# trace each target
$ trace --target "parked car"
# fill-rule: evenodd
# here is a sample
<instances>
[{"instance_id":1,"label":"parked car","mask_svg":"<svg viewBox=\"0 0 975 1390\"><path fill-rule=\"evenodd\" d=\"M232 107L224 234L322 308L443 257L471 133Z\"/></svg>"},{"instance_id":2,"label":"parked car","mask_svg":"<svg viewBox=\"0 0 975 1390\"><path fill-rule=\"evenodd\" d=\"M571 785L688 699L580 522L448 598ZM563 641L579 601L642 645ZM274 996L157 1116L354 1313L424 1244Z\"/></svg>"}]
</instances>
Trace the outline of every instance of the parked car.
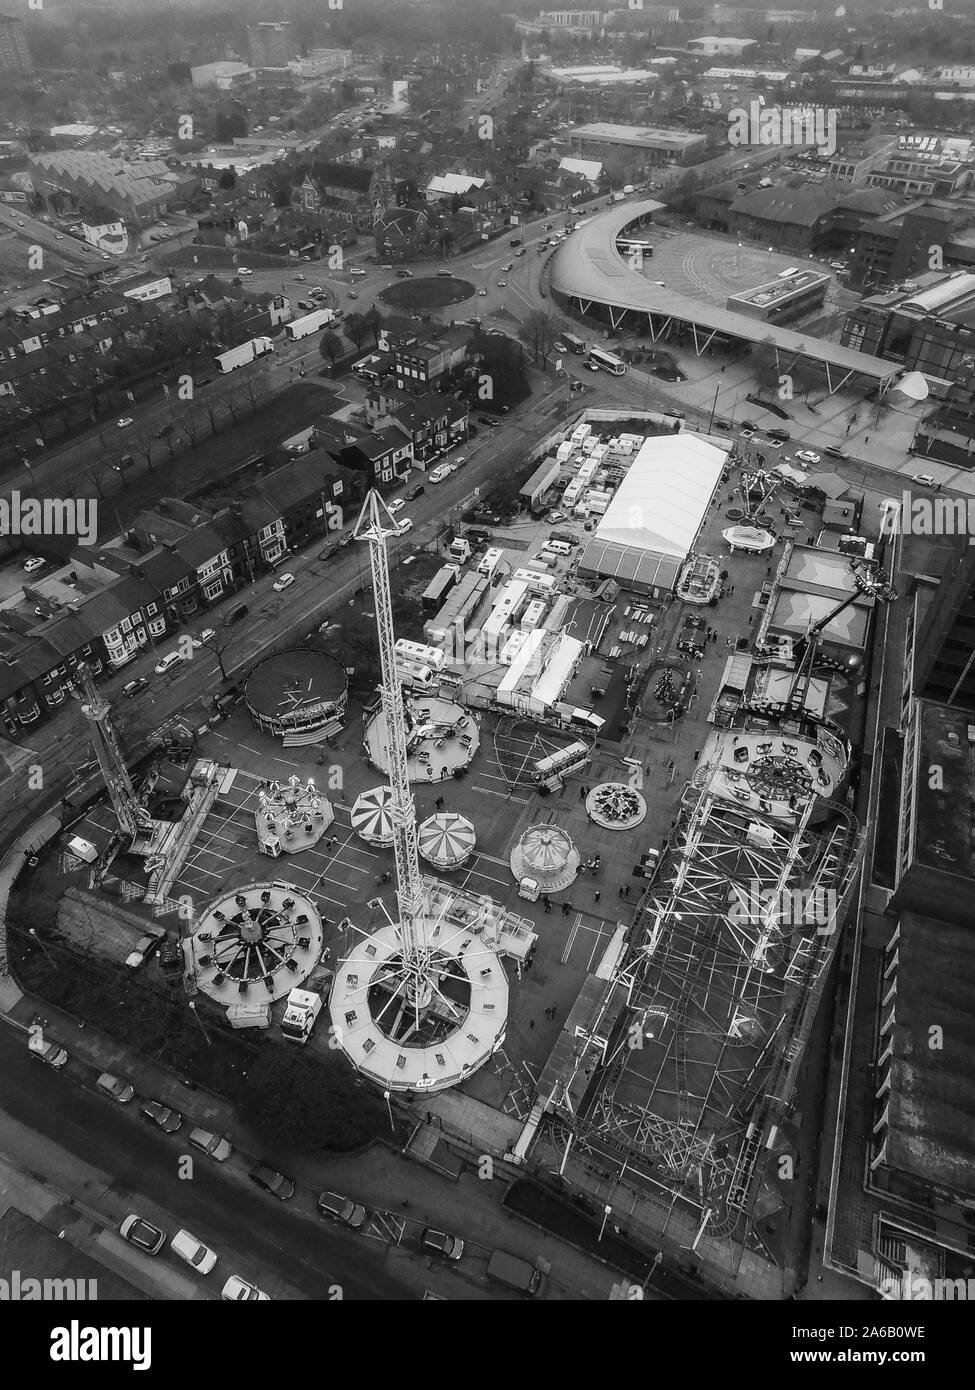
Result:
<instances>
[{"instance_id":1,"label":"parked car","mask_svg":"<svg viewBox=\"0 0 975 1390\"><path fill-rule=\"evenodd\" d=\"M503 280L499 280L497 283L497 287L502 288L506 288L506 282Z\"/></svg>"},{"instance_id":2,"label":"parked car","mask_svg":"<svg viewBox=\"0 0 975 1390\"><path fill-rule=\"evenodd\" d=\"M334 1192L323 1191L317 1199L318 1209L322 1216L330 1218L355 1229L361 1227L367 1219L367 1211L363 1205Z\"/></svg>"},{"instance_id":3,"label":"parked car","mask_svg":"<svg viewBox=\"0 0 975 1390\"><path fill-rule=\"evenodd\" d=\"M394 515L405 507L406 503L403 498L395 498L387 504L388 510L390 513Z\"/></svg>"},{"instance_id":4,"label":"parked car","mask_svg":"<svg viewBox=\"0 0 975 1390\"><path fill-rule=\"evenodd\" d=\"M289 572L285 572L273 583L272 587L275 592L280 592L288 588L295 583L295 576Z\"/></svg>"},{"instance_id":5,"label":"parked car","mask_svg":"<svg viewBox=\"0 0 975 1390\"><path fill-rule=\"evenodd\" d=\"M170 1248L175 1254L202 1275L209 1275L217 1262L218 1254L185 1229L180 1229L170 1242Z\"/></svg>"},{"instance_id":6,"label":"parked car","mask_svg":"<svg viewBox=\"0 0 975 1390\"><path fill-rule=\"evenodd\" d=\"M195 1148L219 1162L225 1161L230 1155L232 1151L232 1145L228 1139L204 1128L194 1128L189 1135L189 1143Z\"/></svg>"},{"instance_id":7,"label":"parked car","mask_svg":"<svg viewBox=\"0 0 975 1390\"><path fill-rule=\"evenodd\" d=\"M48 1039L38 1032L31 1034L28 1043L28 1048L30 1056L57 1070L62 1067L68 1062L68 1054L60 1045Z\"/></svg>"},{"instance_id":8,"label":"parked car","mask_svg":"<svg viewBox=\"0 0 975 1390\"><path fill-rule=\"evenodd\" d=\"M487 290L483 288L478 289L477 293L479 297L487 297Z\"/></svg>"},{"instance_id":9,"label":"parked car","mask_svg":"<svg viewBox=\"0 0 975 1390\"><path fill-rule=\"evenodd\" d=\"M182 1122L182 1116L173 1108L155 1100L151 1100L144 1103L139 1109L142 1116L168 1134L176 1133L180 1129Z\"/></svg>"},{"instance_id":10,"label":"parked car","mask_svg":"<svg viewBox=\"0 0 975 1390\"><path fill-rule=\"evenodd\" d=\"M926 487L930 487L934 486L935 480L933 476L927 473L920 473L911 477L911 481L920 486Z\"/></svg>"},{"instance_id":11,"label":"parked car","mask_svg":"<svg viewBox=\"0 0 975 1390\"><path fill-rule=\"evenodd\" d=\"M837 446L825 446L823 453L830 457L841 459L847 458L846 452L841 448Z\"/></svg>"},{"instance_id":12,"label":"parked car","mask_svg":"<svg viewBox=\"0 0 975 1390\"><path fill-rule=\"evenodd\" d=\"M180 651L174 650L161 658L154 668L156 674L164 674L177 664L183 659Z\"/></svg>"},{"instance_id":13,"label":"parked car","mask_svg":"<svg viewBox=\"0 0 975 1390\"><path fill-rule=\"evenodd\" d=\"M502 273L510 273L513 269L513 262L509 262L502 267Z\"/></svg>"},{"instance_id":14,"label":"parked car","mask_svg":"<svg viewBox=\"0 0 975 1390\"><path fill-rule=\"evenodd\" d=\"M252 275L253 271L246 267L238 267L236 273L239 276L244 277L248 277Z\"/></svg>"},{"instance_id":15,"label":"parked car","mask_svg":"<svg viewBox=\"0 0 975 1390\"><path fill-rule=\"evenodd\" d=\"M118 1228L120 1237L150 1255L157 1255L161 1250L166 1238L165 1232L154 1224L135 1214L131 1214L124 1219Z\"/></svg>"},{"instance_id":16,"label":"parked car","mask_svg":"<svg viewBox=\"0 0 975 1390\"><path fill-rule=\"evenodd\" d=\"M405 494L405 500L411 501L424 494L425 488L422 483L417 483L407 490Z\"/></svg>"},{"instance_id":17,"label":"parked car","mask_svg":"<svg viewBox=\"0 0 975 1390\"><path fill-rule=\"evenodd\" d=\"M233 1275L228 1278L223 1287L221 1295L223 1300L232 1301L270 1301L268 1295L249 1282L237 1275Z\"/></svg>"},{"instance_id":18,"label":"parked car","mask_svg":"<svg viewBox=\"0 0 975 1390\"><path fill-rule=\"evenodd\" d=\"M397 535L403 535L412 530L414 524L412 518L406 517L397 522Z\"/></svg>"},{"instance_id":19,"label":"parked car","mask_svg":"<svg viewBox=\"0 0 975 1390\"><path fill-rule=\"evenodd\" d=\"M323 548L318 554L317 559L320 561L327 561L337 555L341 547L338 543L334 543Z\"/></svg>"},{"instance_id":20,"label":"parked car","mask_svg":"<svg viewBox=\"0 0 975 1390\"><path fill-rule=\"evenodd\" d=\"M451 461L451 467L455 470L459 469L465 465L467 461L466 455L457 455Z\"/></svg>"},{"instance_id":21,"label":"parked car","mask_svg":"<svg viewBox=\"0 0 975 1390\"><path fill-rule=\"evenodd\" d=\"M264 1163L257 1163L250 1171L249 1176L251 1180L263 1190L275 1196L280 1200L289 1200L295 1193L295 1182Z\"/></svg>"},{"instance_id":22,"label":"parked car","mask_svg":"<svg viewBox=\"0 0 975 1390\"><path fill-rule=\"evenodd\" d=\"M485 426L492 429L499 427L500 422L492 417L482 414L477 417L477 418L480 423Z\"/></svg>"},{"instance_id":23,"label":"parked car","mask_svg":"<svg viewBox=\"0 0 975 1390\"><path fill-rule=\"evenodd\" d=\"M96 1088L120 1103L125 1104L131 1102L135 1094L134 1087L109 1073L104 1072L97 1078Z\"/></svg>"},{"instance_id":24,"label":"parked car","mask_svg":"<svg viewBox=\"0 0 975 1390\"><path fill-rule=\"evenodd\" d=\"M45 566L46 561L42 558L37 556L31 556L23 562L23 568L26 573L31 573Z\"/></svg>"},{"instance_id":25,"label":"parked car","mask_svg":"<svg viewBox=\"0 0 975 1390\"><path fill-rule=\"evenodd\" d=\"M117 428L126 428L134 424L134 420L130 417L122 417L117 420Z\"/></svg>"},{"instance_id":26,"label":"parked car","mask_svg":"<svg viewBox=\"0 0 975 1390\"><path fill-rule=\"evenodd\" d=\"M358 296L357 292L351 290L347 292L347 297L352 300L357 300Z\"/></svg>"},{"instance_id":27,"label":"parked car","mask_svg":"<svg viewBox=\"0 0 975 1390\"><path fill-rule=\"evenodd\" d=\"M462 1256L464 1251L464 1243L462 1239L454 1235L431 1228L424 1228L420 1236L420 1246L422 1250L435 1253L453 1261L459 1260Z\"/></svg>"},{"instance_id":28,"label":"parked car","mask_svg":"<svg viewBox=\"0 0 975 1390\"><path fill-rule=\"evenodd\" d=\"M138 969L144 962L146 957L158 940L158 936L153 934L144 934L138 941L134 949L125 959L125 965L131 969Z\"/></svg>"},{"instance_id":29,"label":"parked car","mask_svg":"<svg viewBox=\"0 0 975 1390\"><path fill-rule=\"evenodd\" d=\"M789 441L791 437L790 432L780 427L774 427L765 430L767 439L777 441L781 444Z\"/></svg>"},{"instance_id":30,"label":"parked car","mask_svg":"<svg viewBox=\"0 0 975 1390\"><path fill-rule=\"evenodd\" d=\"M131 698L149 685L148 679L144 677L139 677L126 682L121 688L121 694L127 698Z\"/></svg>"},{"instance_id":31,"label":"parked car","mask_svg":"<svg viewBox=\"0 0 975 1390\"><path fill-rule=\"evenodd\" d=\"M214 640L216 636L215 630L210 628L204 628L197 637L190 638L194 648L198 648Z\"/></svg>"},{"instance_id":32,"label":"parked car","mask_svg":"<svg viewBox=\"0 0 975 1390\"><path fill-rule=\"evenodd\" d=\"M795 456L798 461L810 464L818 464L821 460L821 456L810 450L799 450Z\"/></svg>"},{"instance_id":33,"label":"parked car","mask_svg":"<svg viewBox=\"0 0 975 1390\"><path fill-rule=\"evenodd\" d=\"M447 478L452 471L450 465L439 465L432 470L428 476L430 482L436 484L441 482Z\"/></svg>"}]
</instances>

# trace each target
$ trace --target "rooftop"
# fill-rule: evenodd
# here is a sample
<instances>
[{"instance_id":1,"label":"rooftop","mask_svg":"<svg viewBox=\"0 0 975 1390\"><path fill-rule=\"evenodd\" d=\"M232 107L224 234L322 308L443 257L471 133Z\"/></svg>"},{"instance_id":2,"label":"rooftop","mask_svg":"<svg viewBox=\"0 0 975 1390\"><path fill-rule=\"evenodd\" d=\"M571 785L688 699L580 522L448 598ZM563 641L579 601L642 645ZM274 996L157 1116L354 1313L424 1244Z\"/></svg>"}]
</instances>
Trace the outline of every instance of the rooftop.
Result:
<instances>
[{"instance_id":1,"label":"rooftop","mask_svg":"<svg viewBox=\"0 0 975 1390\"><path fill-rule=\"evenodd\" d=\"M616 124L607 122L594 122L575 127L566 133L569 138L641 146L649 149L672 148L687 148L706 141L706 136L697 132L675 129Z\"/></svg>"},{"instance_id":2,"label":"rooftop","mask_svg":"<svg viewBox=\"0 0 975 1390\"><path fill-rule=\"evenodd\" d=\"M959 890L971 896L975 877L975 726L971 713L932 702L922 701L920 715L918 770L915 789L915 862L959 879Z\"/></svg>"}]
</instances>

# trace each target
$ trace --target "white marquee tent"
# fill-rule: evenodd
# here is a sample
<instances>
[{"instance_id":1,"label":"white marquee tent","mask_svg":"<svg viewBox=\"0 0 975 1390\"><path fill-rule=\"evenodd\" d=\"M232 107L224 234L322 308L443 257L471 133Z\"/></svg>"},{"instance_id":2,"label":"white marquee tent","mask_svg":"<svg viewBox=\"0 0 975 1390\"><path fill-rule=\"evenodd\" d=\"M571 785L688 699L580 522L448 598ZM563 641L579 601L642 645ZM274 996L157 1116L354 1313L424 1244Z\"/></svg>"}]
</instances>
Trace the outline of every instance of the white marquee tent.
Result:
<instances>
[{"instance_id":1,"label":"white marquee tent","mask_svg":"<svg viewBox=\"0 0 975 1390\"><path fill-rule=\"evenodd\" d=\"M691 432L648 438L638 453L580 560L581 572L614 577L623 587L645 591L653 587L671 589L694 544L726 462L727 452Z\"/></svg>"}]
</instances>

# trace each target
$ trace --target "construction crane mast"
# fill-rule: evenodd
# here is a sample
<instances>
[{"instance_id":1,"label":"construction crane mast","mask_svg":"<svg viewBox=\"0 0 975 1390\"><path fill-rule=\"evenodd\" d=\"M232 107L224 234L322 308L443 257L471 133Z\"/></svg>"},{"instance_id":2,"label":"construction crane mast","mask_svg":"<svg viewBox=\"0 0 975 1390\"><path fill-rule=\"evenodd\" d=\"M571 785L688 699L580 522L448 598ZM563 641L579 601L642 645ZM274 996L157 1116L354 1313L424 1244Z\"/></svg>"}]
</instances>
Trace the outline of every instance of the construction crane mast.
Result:
<instances>
[{"instance_id":1,"label":"construction crane mast","mask_svg":"<svg viewBox=\"0 0 975 1390\"><path fill-rule=\"evenodd\" d=\"M89 726L90 734L102 775L118 820L120 830L134 840L145 827L150 818L136 795L117 741L111 718L111 705L97 690L92 673L87 665L81 664L77 670L71 692L80 702L81 710Z\"/></svg>"},{"instance_id":2,"label":"construction crane mast","mask_svg":"<svg viewBox=\"0 0 975 1390\"><path fill-rule=\"evenodd\" d=\"M355 539L368 541L376 615L382 682L382 705L389 741L388 755L398 903L404 966L407 974L407 987L413 1003L422 1007L430 993L431 954L426 938L423 913L424 897L419 864L415 806L408 774L406 714L401 683L396 672L395 645L386 538L398 534L398 524L380 496L374 489L368 494L354 530Z\"/></svg>"}]
</instances>

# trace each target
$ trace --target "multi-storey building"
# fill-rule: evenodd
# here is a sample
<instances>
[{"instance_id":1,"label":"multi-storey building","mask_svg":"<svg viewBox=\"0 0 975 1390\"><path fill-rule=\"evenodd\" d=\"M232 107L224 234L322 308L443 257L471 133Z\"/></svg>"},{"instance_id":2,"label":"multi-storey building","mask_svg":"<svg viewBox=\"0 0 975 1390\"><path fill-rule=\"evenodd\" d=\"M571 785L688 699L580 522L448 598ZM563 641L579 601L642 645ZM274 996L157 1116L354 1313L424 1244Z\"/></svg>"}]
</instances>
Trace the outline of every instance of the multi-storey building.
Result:
<instances>
[{"instance_id":1,"label":"multi-storey building","mask_svg":"<svg viewBox=\"0 0 975 1390\"><path fill-rule=\"evenodd\" d=\"M21 19L11 15L0 15L0 73L21 76L32 76L34 69Z\"/></svg>"}]
</instances>

